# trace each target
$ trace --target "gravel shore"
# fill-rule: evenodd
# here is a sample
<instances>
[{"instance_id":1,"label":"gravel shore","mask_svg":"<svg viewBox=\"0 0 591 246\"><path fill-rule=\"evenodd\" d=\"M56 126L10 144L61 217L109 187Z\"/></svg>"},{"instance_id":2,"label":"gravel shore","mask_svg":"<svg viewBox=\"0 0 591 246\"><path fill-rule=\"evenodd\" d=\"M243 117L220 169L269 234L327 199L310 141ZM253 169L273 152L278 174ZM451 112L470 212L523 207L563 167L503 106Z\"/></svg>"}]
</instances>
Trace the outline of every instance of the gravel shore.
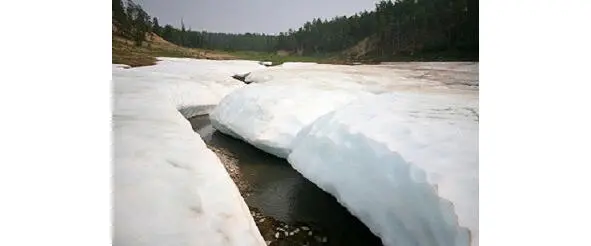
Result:
<instances>
[{"instance_id":1,"label":"gravel shore","mask_svg":"<svg viewBox=\"0 0 591 246\"><path fill-rule=\"evenodd\" d=\"M249 208L257 226L267 244L273 246L299 246L306 245L310 246L315 245L330 245L328 236L322 234L322 229L309 224L301 223L288 224L265 215L256 208L249 206ZM249 196L251 192L249 183L243 178L238 165L238 160L229 151L207 145L220 159L229 174L237 186L242 196L245 198Z\"/></svg>"}]
</instances>

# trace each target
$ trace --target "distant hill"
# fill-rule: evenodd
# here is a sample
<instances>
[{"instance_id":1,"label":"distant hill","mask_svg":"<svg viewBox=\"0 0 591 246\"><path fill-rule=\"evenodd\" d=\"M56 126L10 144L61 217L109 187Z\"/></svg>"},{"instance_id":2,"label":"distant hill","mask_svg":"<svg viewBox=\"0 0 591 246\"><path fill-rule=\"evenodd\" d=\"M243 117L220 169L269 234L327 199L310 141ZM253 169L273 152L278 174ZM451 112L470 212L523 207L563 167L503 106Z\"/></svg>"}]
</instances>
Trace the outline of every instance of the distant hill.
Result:
<instances>
[{"instance_id":1,"label":"distant hill","mask_svg":"<svg viewBox=\"0 0 591 246\"><path fill-rule=\"evenodd\" d=\"M199 49L189 48L182 47L171 43L165 40L159 36L153 33L148 34L145 42L140 46L136 46L133 41L113 33L112 40L112 64L126 64L133 67L138 66L154 65L157 61L156 57L184 57L202 59L222 60L233 59L237 59L236 57L222 52L216 52Z\"/></svg>"}]
</instances>

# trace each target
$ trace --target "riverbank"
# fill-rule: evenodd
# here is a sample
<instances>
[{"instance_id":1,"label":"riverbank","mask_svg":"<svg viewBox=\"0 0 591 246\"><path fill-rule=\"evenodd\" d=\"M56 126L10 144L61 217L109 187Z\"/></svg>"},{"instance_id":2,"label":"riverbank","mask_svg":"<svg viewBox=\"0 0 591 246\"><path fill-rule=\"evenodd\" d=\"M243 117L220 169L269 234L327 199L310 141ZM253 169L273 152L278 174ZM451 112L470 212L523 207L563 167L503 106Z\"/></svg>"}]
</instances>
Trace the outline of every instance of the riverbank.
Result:
<instances>
[{"instance_id":1,"label":"riverbank","mask_svg":"<svg viewBox=\"0 0 591 246\"><path fill-rule=\"evenodd\" d=\"M304 223L295 223L289 224L264 214L258 209L250 205L248 205L250 211L261 234L268 245L275 246L308 245L327 245L328 241L328 237L322 233L320 228ZM209 122L209 115L194 117L189 119L194 130L199 133L202 130L201 134L204 135L208 148L216 154L232 179L237 186L241 194L245 200L253 193L252 184L249 183L240 170L239 161L240 157L225 148L211 144L207 139L213 136L213 132Z\"/></svg>"}]
</instances>

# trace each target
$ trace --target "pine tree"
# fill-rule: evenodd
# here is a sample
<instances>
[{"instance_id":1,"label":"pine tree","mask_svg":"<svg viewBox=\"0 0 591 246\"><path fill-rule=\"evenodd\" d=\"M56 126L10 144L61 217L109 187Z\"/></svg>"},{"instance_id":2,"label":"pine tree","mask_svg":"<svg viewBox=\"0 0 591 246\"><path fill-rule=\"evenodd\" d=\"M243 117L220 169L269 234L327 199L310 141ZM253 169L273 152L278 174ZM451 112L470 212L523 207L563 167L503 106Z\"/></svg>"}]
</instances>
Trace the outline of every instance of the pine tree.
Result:
<instances>
[{"instance_id":1,"label":"pine tree","mask_svg":"<svg viewBox=\"0 0 591 246\"><path fill-rule=\"evenodd\" d=\"M184 22L182 17L181 20L181 28L180 39L180 43L182 46L186 46L186 38L185 36L186 32Z\"/></svg>"},{"instance_id":2,"label":"pine tree","mask_svg":"<svg viewBox=\"0 0 591 246\"><path fill-rule=\"evenodd\" d=\"M157 17L154 17L152 23L153 21L153 24L152 31L156 34L160 36L162 36L162 29L159 25Z\"/></svg>"},{"instance_id":3,"label":"pine tree","mask_svg":"<svg viewBox=\"0 0 591 246\"><path fill-rule=\"evenodd\" d=\"M120 34L124 34L126 30L130 29L129 28L127 20L127 18L123 4L121 0L113 0L112 3L112 21L116 28L117 28L117 32Z\"/></svg>"},{"instance_id":4,"label":"pine tree","mask_svg":"<svg viewBox=\"0 0 591 246\"><path fill-rule=\"evenodd\" d=\"M130 25L129 31L132 38L137 46L141 46L146 39L146 35L150 32L151 27L150 18L148 14L142 9L140 5L136 4L131 0L128 0L127 7L127 20Z\"/></svg>"}]
</instances>

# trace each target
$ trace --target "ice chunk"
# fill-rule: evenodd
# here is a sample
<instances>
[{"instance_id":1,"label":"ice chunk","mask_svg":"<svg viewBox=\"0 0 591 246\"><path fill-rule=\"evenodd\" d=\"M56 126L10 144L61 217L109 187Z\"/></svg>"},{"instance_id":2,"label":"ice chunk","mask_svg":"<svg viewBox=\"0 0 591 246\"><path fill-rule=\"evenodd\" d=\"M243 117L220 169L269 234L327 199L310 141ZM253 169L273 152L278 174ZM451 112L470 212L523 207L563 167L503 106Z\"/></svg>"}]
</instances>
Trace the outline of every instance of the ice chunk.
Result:
<instances>
[{"instance_id":1,"label":"ice chunk","mask_svg":"<svg viewBox=\"0 0 591 246\"><path fill-rule=\"evenodd\" d=\"M237 90L225 97L214 110L210 116L213 127L225 133L241 139L271 154L284 158L289 154L292 140L300 130L318 117L360 97L370 95L369 93L335 88L312 86L308 84L288 83L252 84Z\"/></svg>"},{"instance_id":2,"label":"ice chunk","mask_svg":"<svg viewBox=\"0 0 591 246\"><path fill-rule=\"evenodd\" d=\"M265 245L250 213L238 190L218 158L192 129L189 123L178 110L185 110L185 116L207 111L207 107L215 105L222 95L233 88L230 76L246 67L253 68L261 67L255 62L225 62L184 59L161 59L158 65L131 69L113 68L114 87L113 128L114 159L113 164L113 206L113 245L143 246L238 245Z\"/></svg>"},{"instance_id":3,"label":"ice chunk","mask_svg":"<svg viewBox=\"0 0 591 246\"><path fill-rule=\"evenodd\" d=\"M301 130L292 144L292 151L288 158L291 165L308 179L334 196L388 245L422 245L427 246L442 245L478 245L478 98L455 95L440 95L405 93L389 93L373 97L367 97L351 103L319 118L313 123Z\"/></svg>"},{"instance_id":4,"label":"ice chunk","mask_svg":"<svg viewBox=\"0 0 591 246\"><path fill-rule=\"evenodd\" d=\"M124 64L112 64L112 69L122 68L126 69L131 68L131 66Z\"/></svg>"}]
</instances>

